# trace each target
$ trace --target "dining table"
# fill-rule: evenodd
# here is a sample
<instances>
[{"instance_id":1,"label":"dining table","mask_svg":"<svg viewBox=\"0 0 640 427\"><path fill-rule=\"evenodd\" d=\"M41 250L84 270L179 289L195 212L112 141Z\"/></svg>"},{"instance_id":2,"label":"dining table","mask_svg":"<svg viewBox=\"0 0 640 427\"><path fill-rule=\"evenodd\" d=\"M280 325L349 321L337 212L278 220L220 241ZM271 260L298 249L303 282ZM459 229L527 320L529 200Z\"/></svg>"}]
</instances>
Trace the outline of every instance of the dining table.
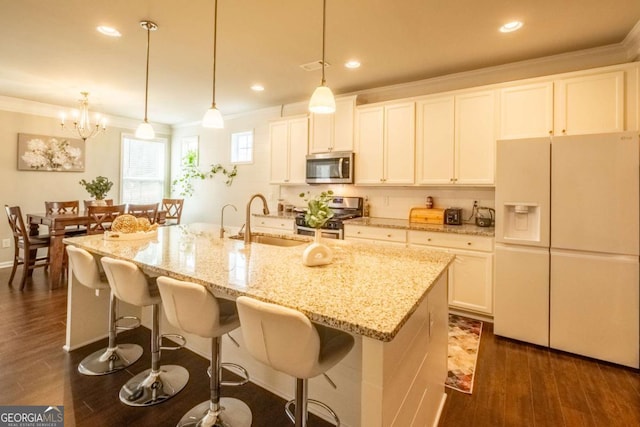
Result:
<instances>
[{"instance_id":1,"label":"dining table","mask_svg":"<svg viewBox=\"0 0 640 427\"><path fill-rule=\"evenodd\" d=\"M49 230L50 239L49 254L50 261L49 270L49 288L52 290L61 286L63 273L64 247L63 239L69 226L86 226L93 221L86 211L76 213L65 213L59 214L35 213L27 214L27 219L29 226L29 231L30 235L38 235L40 225L47 226Z\"/></svg>"},{"instance_id":2,"label":"dining table","mask_svg":"<svg viewBox=\"0 0 640 427\"><path fill-rule=\"evenodd\" d=\"M49 286L51 290L61 287L63 274L64 247L63 240L66 232L70 226L87 226L93 222L87 211L82 211L78 213L64 213L60 214L54 213L37 213L27 214L30 235L39 235L39 226L48 226L50 238L49 255L50 259L49 274ZM164 225L166 221L166 211L157 211L155 221L160 225Z\"/></svg>"}]
</instances>

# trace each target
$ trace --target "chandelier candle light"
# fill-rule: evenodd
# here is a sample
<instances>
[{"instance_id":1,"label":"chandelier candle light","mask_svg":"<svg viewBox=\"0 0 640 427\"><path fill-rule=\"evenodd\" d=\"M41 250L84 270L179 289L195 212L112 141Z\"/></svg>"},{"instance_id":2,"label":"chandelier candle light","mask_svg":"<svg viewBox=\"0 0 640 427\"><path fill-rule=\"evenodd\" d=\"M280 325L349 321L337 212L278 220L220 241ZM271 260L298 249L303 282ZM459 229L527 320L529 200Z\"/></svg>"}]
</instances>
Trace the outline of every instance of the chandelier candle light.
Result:
<instances>
[{"instance_id":1,"label":"chandelier candle light","mask_svg":"<svg viewBox=\"0 0 640 427\"><path fill-rule=\"evenodd\" d=\"M73 130L70 132L74 132L84 141L95 136L106 130L106 118L101 117L100 114L96 114L96 124L92 126L90 119L88 104L88 92L81 92L82 97L79 101L80 105L80 111L74 110L72 114L73 118ZM66 114L61 112L61 121L60 125L63 130L68 129L65 126Z\"/></svg>"},{"instance_id":2,"label":"chandelier candle light","mask_svg":"<svg viewBox=\"0 0 640 427\"><path fill-rule=\"evenodd\" d=\"M146 139L152 139L155 137L155 133L150 123L148 123L147 113L148 109L148 98L149 76L149 62L150 40L150 32L157 30L158 26L154 22L148 21L141 21L140 23L141 27L147 31L147 43L146 66L145 95L145 102L144 121L138 127L135 134L135 138Z\"/></svg>"},{"instance_id":3,"label":"chandelier candle light","mask_svg":"<svg viewBox=\"0 0 640 427\"><path fill-rule=\"evenodd\" d=\"M313 113L322 114L330 114L335 112L336 108L334 96L330 88L326 86L325 73L326 64L325 59L326 20L326 0L323 0L323 9L322 52L322 76L321 85L316 88L309 102L309 111Z\"/></svg>"},{"instance_id":4,"label":"chandelier candle light","mask_svg":"<svg viewBox=\"0 0 640 427\"><path fill-rule=\"evenodd\" d=\"M214 22L213 45L213 67L212 90L212 105L206 112L201 123L203 127L220 129L224 128L224 121L220 111L217 109L215 99L216 77L216 60L217 28L217 0L214 0Z\"/></svg>"}]
</instances>

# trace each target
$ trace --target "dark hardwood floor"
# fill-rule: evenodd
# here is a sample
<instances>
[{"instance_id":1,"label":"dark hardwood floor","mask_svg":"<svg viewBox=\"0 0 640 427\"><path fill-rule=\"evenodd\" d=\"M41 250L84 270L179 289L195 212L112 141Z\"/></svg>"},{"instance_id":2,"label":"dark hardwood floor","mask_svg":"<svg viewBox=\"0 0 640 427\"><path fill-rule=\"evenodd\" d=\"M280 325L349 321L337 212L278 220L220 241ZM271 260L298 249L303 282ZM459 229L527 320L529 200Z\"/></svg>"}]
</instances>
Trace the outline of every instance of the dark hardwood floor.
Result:
<instances>
[{"instance_id":1,"label":"dark hardwood floor","mask_svg":"<svg viewBox=\"0 0 640 427\"><path fill-rule=\"evenodd\" d=\"M87 377L77 373L77 364L86 355L106 344L102 341L70 353L64 351L66 312L66 288L49 292L45 283L46 273L39 269L22 293L7 286L10 269L0 269L0 323L4 326L0 338L0 405L64 405L66 426L175 426L183 414L196 404L208 398L208 381L204 375L209 361L187 350L162 352L163 363L184 365L190 372L190 381L183 391L167 402L148 408L134 408L121 404L118 399L118 391L128 378L150 366L148 329L140 328L120 334L118 340L140 344L145 350L143 358L127 370L107 376ZM640 426L640 375L637 371L566 354L493 336L491 324L484 324L473 395L468 395L447 389L448 398L440 423L440 427L459 426ZM222 395L240 398L252 408L254 427L292 426L283 410L284 400L253 384L240 387L225 387ZM312 416L310 426L329 426L324 421Z\"/></svg>"},{"instance_id":2,"label":"dark hardwood floor","mask_svg":"<svg viewBox=\"0 0 640 427\"><path fill-rule=\"evenodd\" d=\"M474 385L473 394L469 395L447 389L448 398L440 423L440 427L475 426L537 426L559 427L564 426L622 427L640 426L640 373L636 370L622 367L495 336L491 323L484 323Z\"/></svg>"}]
</instances>

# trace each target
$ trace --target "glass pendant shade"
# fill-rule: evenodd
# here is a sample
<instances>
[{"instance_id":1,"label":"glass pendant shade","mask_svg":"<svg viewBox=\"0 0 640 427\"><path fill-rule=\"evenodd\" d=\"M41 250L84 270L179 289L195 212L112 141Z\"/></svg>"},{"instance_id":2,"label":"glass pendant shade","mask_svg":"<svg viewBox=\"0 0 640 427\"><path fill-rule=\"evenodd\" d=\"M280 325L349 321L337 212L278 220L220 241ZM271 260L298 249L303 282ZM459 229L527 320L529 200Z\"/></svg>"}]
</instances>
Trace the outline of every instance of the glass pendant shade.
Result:
<instances>
[{"instance_id":1,"label":"glass pendant shade","mask_svg":"<svg viewBox=\"0 0 640 427\"><path fill-rule=\"evenodd\" d=\"M153 127L149 123L145 121L139 125L135 133L135 137L141 139L152 139L155 137L155 133Z\"/></svg>"},{"instance_id":2,"label":"glass pendant shade","mask_svg":"<svg viewBox=\"0 0 640 427\"><path fill-rule=\"evenodd\" d=\"M322 85L317 87L312 95L309 104L309 111L313 113L322 114L330 114L335 112L336 108L335 99L333 94L330 88L324 85Z\"/></svg>"},{"instance_id":3,"label":"glass pendant shade","mask_svg":"<svg viewBox=\"0 0 640 427\"><path fill-rule=\"evenodd\" d=\"M213 128L220 129L224 128L224 121L222 116L219 110L214 106L213 106L207 110L203 118L202 122L202 126L208 128Z\"/></svg>"}]
</instances>

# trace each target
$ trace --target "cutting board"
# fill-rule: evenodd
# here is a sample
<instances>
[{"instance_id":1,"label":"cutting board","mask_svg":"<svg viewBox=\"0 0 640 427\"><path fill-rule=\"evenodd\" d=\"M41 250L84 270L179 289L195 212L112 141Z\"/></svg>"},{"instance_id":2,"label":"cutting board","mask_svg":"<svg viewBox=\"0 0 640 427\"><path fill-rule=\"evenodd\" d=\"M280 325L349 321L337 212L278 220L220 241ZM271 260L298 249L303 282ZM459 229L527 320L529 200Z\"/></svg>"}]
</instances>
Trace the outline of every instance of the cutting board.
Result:
<instances>
[{"instance_id":1,"label":"cutting board","mask_svg":"<svg viewBox=\"0 0 640 427\"><path fill-rule=\"evenodd\" d=\"M444 224L444 209L436 208L429 208L415 207L410 209L409 220L410 223L435 224Z\"/></svg>"}]
</instances>

